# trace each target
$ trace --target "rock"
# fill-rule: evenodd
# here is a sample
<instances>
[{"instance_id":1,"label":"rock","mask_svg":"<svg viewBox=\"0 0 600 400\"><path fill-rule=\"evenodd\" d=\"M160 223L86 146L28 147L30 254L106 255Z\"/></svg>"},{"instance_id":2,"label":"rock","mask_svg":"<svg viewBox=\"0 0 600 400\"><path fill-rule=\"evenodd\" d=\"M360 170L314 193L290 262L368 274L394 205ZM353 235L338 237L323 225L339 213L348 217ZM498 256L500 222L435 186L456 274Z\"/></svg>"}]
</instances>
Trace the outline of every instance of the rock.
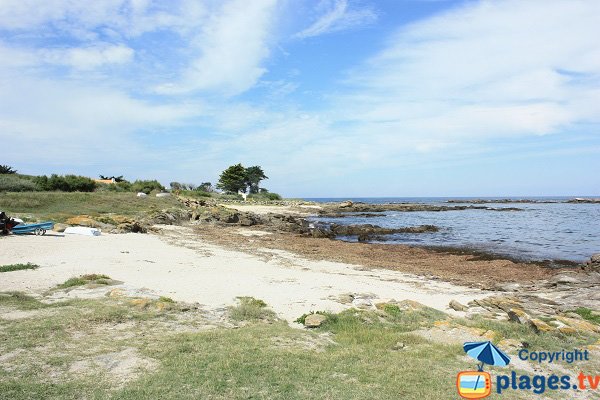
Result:
<instances>
[{"instance_id":1,"label":"rock","mask_svg":"<svg viewBox=\"0 0 600 400\"><path fill-rule=\"evenodd\" d=\"M556 329L549 325L545 322L539 319L531 319L528 321L528 325L532 328L533 328L536 333L545 332L549 332Z\"/></svg>"},{"instance_id":2,"label":"rock","mask_svg":"<svg viewBox=\"0 0 600 400\"><path fill-rule=\"evenodd\" d=\"M142 198L148 197L147 196L147 194L142 192L138 192L136 196Z\"/></svg>"},{"instance_id":3,"label":"rock","mask_svg":"<svg viewBox=\"0 0 600 400\"><path fill-rule=\"evenodd\" d=\"M406 345L402 342L397 342L392 346L392 350L398 351L406 348Z\"/></svg>"},{"instance_id":4,"label":"rock","mask_svg":"<svg viewBox=\"0 0 600 400\"><path fill-rule=\"evenodd\" d=\"M473 319L477 317L479 317L493 319L495 318L495 315L486 309L482 307L476 306L472 306L474 307L469 307L465 315L466 319Z\"/></svg>"},{"instance_id":5,"label":"rock","mask_svg":"<svg viewBox=\"0 0 600 400\"><path fill-rule=\"evenodd\" d=\"M574 276L570 274L558 274L549 279L549 282L551 282L555 284L573 284L578 285L581 281L581 279Z\"/></svg>"},{"instance_id":6,"label":"rock","mask_svg":"<svg viewBox=\"0 0 600 400\"><path fill-rule=\"evenodd\" d=\"M449 307L454 310L457 311L467 311L468 309L468 307L462 304L455 300L451 300L449 303Z\"/></svg>"},{"instance_id":7,"label":"rock","mask_svg":"<svg viewBox=\"0 0 600 400\"><path fill-rule=\"evenodd\" d=\"M526 324L530 321L530 317L521 309L520 309L514 308L516 309L511 309L507 312L509 320L520 324Z\"/></svg>"},{"instance_id":8,"label":"rock","mask_svg":"<svg viewBox=\"0 0 600 400\"><path fill-rule=\"evenodd\" d=\"M168 193L164 192L166 193L158 193L157 192L156 197L162 198L163 197L170 197L171 195L172 194Z\"/></svg>"},{"instance_id":9,"label":"rock","mask_svg":"<svg viewBox=\"0 0 600 400\"><path fill-rule=\"evenodd\" d=\"M518 283L500 283L495 285L495 289L499 291L510 292L518 292L521 287L522 286Z\"/></svg>"},{"instance_id":10,"label":"rock","mask_svg":"<svg viewBox=\"0 0 600 400\"><path fill-rule=\"evenodd\" d=\"M111 290L105 294L109 297L113 298L122 297L126 296L127 293L126 292L123 288L116 288Z\"/></svg>"},{"instance_id":11,"label":"rock","mask_svg":"<svg viewBox=\"0 0 600 400\"><path fill-rule=\"evenodd\" d=\"M349 200L345 201L344 201L340 203L339 203L338 207L341 208L348 208L353 206L353 202Z\"/></svg>"},{"instance_id":12,"label":"rock","mask_svg":"<svg viewBox=\"0 0 600 400\"><path fill-rule=\"evenodd\" d=\"M326 316L319 314L311 314L305 317L304 326L308 328L315 328L320 326L327 320Z\"/></svg>"},{"instance_id":13,"label":"rock","mask_svg":"<svg viewBox=\"0 0 600 400\"><path fill-rule=\"evenodd\" d=\"M571 318L559 316L555 319L565 324L579 332L588 333L600 333L600 326L594 324L585 320L582 320Z\"/></svg>"},{"instance_id":14,"label":"rock","mask_svg":"<svg viewBox=\"0 0 600 400\"><path fill-rule=\"evenodd\" d=\"M58 232L64 232L64 231L68 226L68 225L60 223L56 223L54 226L53 231Z\"/></svg>"},{"instance_id":15,"label":"rock","mask_svg":"<svg viewBox=\"0 0 600 400\"><path fill-rule=\"evenodd\" d=\"M487 339L491 341L496 337L496 332L495 332L491 330L486 330L481 336L486 338Z\"/></svg>"},{"instance_id":16,"label":"rock","mask_svg":"<svg viewBox=\"0 0 600 400\"><path fill-rule=\"evenodd\" d=\"M523 348L523 345L521 341L513 339L503 339L505 340L501 340L498 344L499 349L513 349L515 350Z\"/></svg>"},{"instance_id":17,"label":"rock","mask_svg":"<svg viewBox=\"0 0 600 400\"><path fill-rule=\"evenodd\" d=\"M150 305L152 301L151 299L144 298L140 298L138 299L134 299L130 301L130 304L137 307L141 309L145 309Z\"/></svg>"},{"instance_id":18,"label":"rock","mask_svg":"<svg viewBox=\"0 0 600 400\"><path fill-rule=\"evenodd\" d=\"M600 253L595 253L597 254L592 255L590 259L586 264L585 269L591 271L600 272Z\"/></svg>"},{"instance_id":19,"label":"rock","mask_svg":"<svg viewBox=\"0 0 600 400\"><path fill-rule=\"evenodd\" d=\"M363 309L369 309L373 307L373 303L371 299L363 298L356 298L351 302L352 306Z\"/></svg>"},{"instance_id":20,"label":"rock","mask_svg":"<svg viewBox=\"0 0 600 400\"><path fill-rule=\"evenodd\" d=\"M66 224L73 226L95 227L99 227L99 223L93 219L89 216L85 215L80 215L75 217L69 218L66 222Z\"/></svg>"},{"instance_id":21,"label":"rock","mask_svg":"<svg viewBox=\"0 0 600 400\"><path fill-rule=\"evenodd\" d=\"M401 300L403 301L392 303L389 304L395 304L402 311L418 311L423 310L428 308L430 308L418 302L411 300Z\"/></svg>"}]
</instances>

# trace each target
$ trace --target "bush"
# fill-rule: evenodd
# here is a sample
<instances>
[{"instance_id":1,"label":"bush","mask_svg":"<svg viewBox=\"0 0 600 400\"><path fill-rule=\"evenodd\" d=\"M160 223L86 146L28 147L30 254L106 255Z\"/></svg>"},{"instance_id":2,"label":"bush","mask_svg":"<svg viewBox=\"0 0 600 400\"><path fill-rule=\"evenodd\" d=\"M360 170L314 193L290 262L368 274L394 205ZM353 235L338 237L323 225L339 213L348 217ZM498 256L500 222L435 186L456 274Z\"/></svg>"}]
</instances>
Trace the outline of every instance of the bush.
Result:
<instances>
[{"instance_id":1,"label":"bush","mask_svg":"<svg viewBox=\"0 0 600 400\"><path fill-rule=\"evenodd\" d=\"M0 174L16 174L17 172L16 170L11 167L7 165L0 165Z\"/></svg>"},{"instance_id":2,"label":"bush","mask_svg":"<svg viewBox=\"0 0 600 400\"><path fill-rule=\"evenodd\" d=\"M137 180L131 185L131 190L135 192L141 192L149 194L154 190L161 191L165 189L162 184L156 180Z\"/></svg>"},{"instance_id":3,"label":"bush","mask_svg":"<svg viewBox=\"0 0 600 400\"><path fill-rule=\"evenodd\" d=\"M257 201L268 201L281 200L282 198L279 194L275 193L263 192L262 193L254 194L249 195L248 198Z\"/></svg>"},{"instance_id":4,"label":"bush","mask_svg":"<svg viewBox=\"0 0 600 400\"><path fill-rule=\"evenodd\" d=\"M48 191L80 192L92 192L96 189L97 185L95 181L87 177L74 175L68 175L60 176L56 174L52 174L49 178L45 175L37 177L34 180L41 190Z\"/></svg>"},{"instance_id":5,"label":"bush","mask_svg":"<svg viewBox=\"0 0 600 400\"><path fill-rule=\"evenodd\" d=\"M38 191L39 187L31 178L19 175L11 174L4 174L0 176L0 192L25 192Z\"/></svg>"},{"instance_id":6,"label":"bush","mask_svg":"<svg viewBox=\"0 0 600 400\"><path fill-rule=\"evenodd\" d=\"M129 182L124 180L124 181L117 182L112 184L100 184L99 183L98 188L103 191L120 192L128 192L132 191L132 184Z\"/></svg>"}]
</instances>

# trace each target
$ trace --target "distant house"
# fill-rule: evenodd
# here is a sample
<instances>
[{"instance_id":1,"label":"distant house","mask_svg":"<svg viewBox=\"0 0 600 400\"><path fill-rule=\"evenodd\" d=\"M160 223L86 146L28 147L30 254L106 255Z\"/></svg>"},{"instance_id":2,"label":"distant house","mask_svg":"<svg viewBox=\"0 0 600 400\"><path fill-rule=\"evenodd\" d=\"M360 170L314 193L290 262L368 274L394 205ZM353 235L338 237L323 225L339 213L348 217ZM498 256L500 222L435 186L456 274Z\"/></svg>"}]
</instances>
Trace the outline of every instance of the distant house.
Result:
<instances>
[{"instance_id":1,"label":"distant house","mask_svg":"<svg viewBox=\"0 0 600 400\"><path fill-rule=\"evenodd\" d=\"M97 183L106 184L115 184L116 182L115 178L110 178L112 179L95 179L93 180Z\"/></svg>"}]
</instances>

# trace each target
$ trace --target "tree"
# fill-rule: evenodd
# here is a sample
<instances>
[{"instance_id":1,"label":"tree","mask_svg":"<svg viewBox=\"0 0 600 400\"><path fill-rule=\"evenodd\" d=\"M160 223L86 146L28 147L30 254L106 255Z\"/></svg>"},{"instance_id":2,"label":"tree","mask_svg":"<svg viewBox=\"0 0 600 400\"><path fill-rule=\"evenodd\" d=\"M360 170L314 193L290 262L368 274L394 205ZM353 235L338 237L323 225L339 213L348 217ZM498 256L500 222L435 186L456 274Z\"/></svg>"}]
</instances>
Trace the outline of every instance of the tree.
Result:
<instances>
[{"instance_id":1,"label":"tree","mask_svg":"<svg viewBox=\"0 0 600 400\"><path fill-rule=\"evenodd\" d=\"M120 176L107 176L99 175L100 179L103 180L113 180L117 183L122 182L126 181L125 180L122 175Z\"/></svg>"},{"instance_id":2,"label":"tree","mask_svg":"<svg viewBox=\"0 0 600 400\"><path fill-rule=\"evenodd\" d=\"M18 172L15 170L11 167L7 165L0 165L0 174L15 174Z\"/></svg>"},{"instance_id":3,"label":"tree","mask_svg":"<svg viewBox=\"0 0 600 400\"><path fill-rule=\"evenodd\" d=\"M218 184L217 183L217 188L221 189L228 193L236 194L240 191L245 191L248 185L247 181L247 177L246 170L241 164L237 164L229 167L221 173Z\"/></svg>"},{"instance_id":4,"label":"tree","mask_svg":"<svg viewBox=\"0 0 600 400\"><path fill-rule=\"evenodd\" d=\"M261 180L268 179L264 172L260 166L252 166L245 169L246 183L249 188L250 193L253 194L259 193L259 184Z\"/></svg>"},{"instance_id":5,"label":"tree","mask_svg":"<svg viewBox=\"0 0 600 400\"><path fill-rule=\"evenodd\" d=\"M213 187L211 182L203 182L198 186L196 190L210 193L214 191Z\"/></svg>"}]
</instances>

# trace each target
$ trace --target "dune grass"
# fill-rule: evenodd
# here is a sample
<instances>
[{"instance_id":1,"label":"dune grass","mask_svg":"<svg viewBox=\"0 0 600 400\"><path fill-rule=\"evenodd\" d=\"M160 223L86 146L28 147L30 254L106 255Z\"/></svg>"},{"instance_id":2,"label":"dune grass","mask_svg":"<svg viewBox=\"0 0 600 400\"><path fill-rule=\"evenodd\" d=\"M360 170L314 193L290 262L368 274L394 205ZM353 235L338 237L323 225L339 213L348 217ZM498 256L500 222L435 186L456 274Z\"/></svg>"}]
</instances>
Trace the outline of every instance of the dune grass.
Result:
<instances>
[{"instance_id":1,"label":"dune grass","mask_svg":"<svg viewBox=\"0 0 600 400\"><path fill-rule=\"evenodd\" d=\"M39 268L39 265L34 264L30 263L26 263L26 264L21 263L19 264L0 265L0 273L5 272L19 271L20 270L35 269Z\"/></svg>"},{"instance_id":2,"label":"dune grass","mask_svg":"<svg viewBox=\"0 0 600 400\"><path fill-rule=\"evenodd\" d=\"M133 400L150 398L173 399L392 399L457 399L454 383L457 371L474 369L474 363L464 356L461 346L430 342L410 332L429 326L446 315L431 309L410 311L388 308L380 312L351 310L336 314L325 313L328 319L322 328L310 331L291 328L284 322L273 319L258 319L253 312L268 310L267 305L259 299L242 298L237 306L253 309L238 316L246 322L238 330L222 327L202 328L202 312L190 314L177 307L165 310L157 307L139 307L130 299L71 300L63 303L45 304L25 295L14 293L0 295L0 305L39 312L29 318L14 320L0 319L0 331L6 340L0 341L0 398L20 399L41 398L70 399L76 398ZM73 365L82 360L105 358L126 348L133 349L142 357L153 360L156 366L124 381L114 379L113 372L116 365L111 362L108 369L97 366L73 372ZM528 392L510 391L501 396L508 399L527 399L532 395ZM515 324L505 323L507 336ZM531 349L541 348L534 342Z\"/></svg>"},{"instance_id":3,"label":"dune grass","mask_svg":"<svg viewBox=\"0 0 600 400\"><path fill-rule=\"evenodd\" d=\"M81 215L99 216L105 214L112 213L127 216L134 216L151 211L169 208L183 208L174 196L160 198L149 196L145 198L138 198L135 193L126 192L122 193L116 192L97 192L87 193L75 192L71 193L63 192L21 192L19 193L0 193L0 209L6 211L8 215L16 215L23 216L27 219L40 220L53 220L57 222L63 222L72 216Z\"/></svg>"}]
</instances>

